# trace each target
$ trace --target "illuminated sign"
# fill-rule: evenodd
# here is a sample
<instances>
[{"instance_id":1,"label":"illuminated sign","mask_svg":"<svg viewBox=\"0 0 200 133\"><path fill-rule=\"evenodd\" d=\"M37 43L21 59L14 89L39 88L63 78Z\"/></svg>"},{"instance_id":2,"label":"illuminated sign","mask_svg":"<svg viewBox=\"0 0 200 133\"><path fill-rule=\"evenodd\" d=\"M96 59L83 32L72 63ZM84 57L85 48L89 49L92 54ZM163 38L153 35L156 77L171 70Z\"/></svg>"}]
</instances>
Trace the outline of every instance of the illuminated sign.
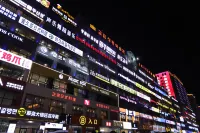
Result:
<instances>
[{"instance_id":1,"label":"illuminated sign","mask_svg":"<svg viewBox=\"0 0 200 133\"><path fill-rule=\"evenodd\" d=\"M89 106L90 104L90 100L84 100L84 105L85 105Z\"/></svg>"},{"instance_id":2,"label":"illuminated sign","mask_svg":"<svg viewBox=\"0 0 200 133\"><path fill-rule=\"evenodd\" d=\"M91 86L91 90L93 90L97 92L99 92L105 95L108 95L109 97L110 94L111 93L105 90L101 89L100 88Z\"/></svg>"},{"instance_id":3,"label":"illuminated sign","mask_svg":"<svg viewBox=\"0 0 200 133\"><path fill-rule=\"evenodd\" d=\"M98 73L96 73L92 70L90 70L90 75L91 75L105 82L110 83L110 79Z\"/></svg>"},{"instance_id":4,"label":"illuminated sign","mask_svg":"<svg viewBox=\"0 0 200 133\"><path fill-rule=\"evenodd\" d=\"M124 54L125 54L125 50L118 46L118 44L116 44L112 39L111 41L110 37L108 37L100 30L97 31L97 30L95 26L91 24L90 23L90 28L94 30L95 32L96 30L100 36L101 36L110 43L118 49L120 50L118 51L120 51Z\"/></svg>"},{"instance_id":5,"label":"illuminated sign","mask_svg":"<svg viewBox=\"0 0 200 133\"><path fill-rule=\"evenodd\" d=\"M24 108L19 108L19 109L8 107L10 108L4 107L0 107L0 114L3 115L10 115L14 116L27 117L34 117L39 118L54 119L59 119L59 115L56 114L46 113L39 111L41 112L35 111L27 110Z\"/></svg>"},{"instance_id":6,"label":"illuminated sign","mask_svg":"<svg viewBox=\"0 0 200 133\"><path fill-rule=\"evenodd\" d=\"M111 108L107 105L101 104L96 104L97 107L105 109L109 109Z\"/></svg>"},{"instance_id":7,"label":"illuminated sign","mask_svg":"<svg viewBox=\"0 0 200 133\"><path fill-rule=\"evenodd\" d=\"M153 87L150 83L148 83L148 87L152 89L154 89L154 85Z\"/></svg>"},{"instance_id":8,"label":"illuminated sign","mask_svg":"<svg viewBox=\"0 0 200 133\"><path fill-rule=\"evenodd\" d=\"M122 96L119 97L121 98L119 99L124 100L131 103L136 104L137 104L136 101L133 100Z\"/></svg>"},{"instance_id":9,"label":"illuminated sign","mask_svg":"<svg viewBox=\"0 0 200 133\"><path fill-rule=\"evenodd\" d=\"M140 113L140 115L139 113L140 117L147 119L148 119L152 120L153 119L152 116L146 114Z\"/></svg>"},{"instance_id":10,"label":"illuminated sign","mask_svg":"<svg viewBox=\"0 0 200 133\"><path fill-rule=\"evenodd\" d=\"M70 80L72 84L83 86L86 86L87 82L83 81L81 81L70 76L68 79L69 82Z\"/></svg>"},{"instance_id":11,"label":"illuminated sign","mask_svg":"<svg viewBox=\"0 0 200 133\"><path fill-rule=\"evenodd\" d=\"M160 110L158 108L152 107L151 106L151 110L155 112L160 113Z\"/></svg>"},{"instance_id":12,"label":"illuminated sign","mask_svg":"<svg viewBox=\"0 0 200 133\"><path fill-rule=\"evenodd\" d=\"M151 78L142 71L140 69L139 72L141 74L150 80L153 81L153 79Z\"/></svg>"},{"instance_id":13,"label":"illuminated sign","mask_svg":"<svg viewBox=\"0 0 200 133\"><path fill-rule=\"evenodd\" d=\"M153 88L161 94L167 97L168 95L167 94L156 87Z\"/></svg>"},{"instance_id":14,"label":"illuminated sign","mask_svg":"<svg viewBox=\"0 0 200 133\"><path fill-rule=\"evenodd\" d=\"M106 122L106 126L111 127L112 126L111 122Z\"/></svg>"},{"instance_id":15,"label":"illuminated sign","mask_svg":"<svg viewBox=\"0 0 200 133\"><path fill-rule=\"evenodd\" d=\"M122 63L127 64L128 64L128 63L127 59L118 54L117 57L117 59L121 61Z\"/></svg>"},{"instance_id":16,"label":"illuminated sign","mask_svg":"<svg viewBox=\"0 0 200 133\"><path fill-rule=\"evenodd\" d=\"M155 75L145 67L143 67L145 66L139 63L139 66L142 68L152 76L155 77ZM149 78L150 80L152 79L150 78ZM147 76L147 78L148 78L148 77Z\"/></svg>"},{"instance_id":17,"label":"illuminated sign","mask_svg":"<svg viewBox=\"0 0 200 133\"><path fill-rule=\"evenodd\" d=\"M17 14L13 13L13 12L6 8L1 5L0 6L0 13L13 20L16 20L17 16Z\"/></svg>"},{"instance_id":18,"label":"illuminated sign","mask_svg":"<svg viewBox=\"0 0 200 133\"><path fill-rule=\"evenodd\" d=\"M132 94L137 95L136 93L138 93L136 91L131 88L120 83L119 82L112 79L110 81L111 84L119 88Z\"/></svg>"},{"instance_id":19,"label":"illuminated sign","mask_svg":"<svg viewBox=\"0 0 200 133\"><path fill-rule=\"evenodd\" d=\"M56 8L54 7L52 7L52 11L53 11L61 17L65 22L70 23L76 27L77 25L76 21L75 23L74 20L74 19L67 11L63 10L60 4L59 5L58 3Z\"/></svg>"},{"instance_id":20,"label":"illuminated sign","mask_svg":"<svg viewBox=\"0 0 200 133\"><path fill-rule=\"evenodd\" d=\"M89 60L98 65L104 68L110 72L115 73L113 74L117 73L113 70L107 65L105 65L101 63L94 58L89 55L87 56L89 59Z\"/></svg>"},{"instance_id":21,"label":"illuminated sign","mask_svg":"<svg viewBox=\"0 0 200 133\"><path fill-rule=\"evenodd\" d=\"M124 72L125 71L133 76L135 76L135 72L133 72L124 66L123 67Z\"/></svg>"},{"instance_id":22,"label":"illuminated sign","mask_svg":"<svg viewBox=\"0 0 200 133\"><path fill-rule=\"evenodd\" d=\"M1 76L0 79L0 86L7 88L8 88L21 91L23 90L25 86L25 82L16 80L11 78Z\"/></svg>"},{"instance_id":23,"label":"illuminated sign","mask_svg":"<svg viewBox=\"0 0 200 133\"><path fill-rule=\"evenodd\" d=\"M151 101L150 97L147 96L139 92L137 92L137 96L146 100L150 102Z\"/></svg>"},{"instance_id":24,"label":"illuminated sign","mask_svg":"<svg viewBox=\"0 0 200 133\"><path fill-rule=\"evenodd\" d=\"M23 42L23 38L20 37L12 33L0 28L0 33L2 33L17 40Z\"/></svg>"},{"instance_id":25,"label":"illuminated sign","mask_svg":"<svg viewBox=\"0 0 200 133\"><path fill-rule=\"evenodd\" d=\"M117 64L116 60L111 58L104 53L98 49L94 47L88 43L84 40L80 38L77 36L76 35L76 40L80 41L82 43L87 46L87 47L91 49L102 56L110 61L115 64Z\"/></svg>"},{"instance_id":26,"label":"illuminated sign","mask_svg":"<svg viewBox=\"0 0 200 133\"><path fill-rule=\"evenodd\" d=\"M71 59L69 59L69 64L75 67L76 69L77 67L77 70L84 73L85 74L89 75L88 72L88 71L87 67L83 66L82 66L78 63Z\"/></svg>"},{"instance_id":27,"label":"illuminated sign","mask_svg":"<svg viewBox=\"0 0 200 133\"><path fill-rule=\"evenodd\" d=\"M166 120L167 125L168 124L175 125L175 122L174 121Z\"/></svg>"},{"instance_id":28,"label":"illuminated sign","mask_svg":"<svg viewBox=\"0 0 200 133\"><path fill-rule=\"evenodd\" d=\"M107 52L109 54L114 57L116 57L116 51L115 51L104 43L102 41L98 40L85 31L86 30L81 29L81 33L92 40L93 41L98 44L100 48Z\"/></svg>"},{"instance_id":29,"label":"illuminated sign","mask_svg":"<svg viewBox=\"0 0 200 133\"><path fill-rule=\"evenodd\" d=\"M46 22L50 23L52 26L56 28L60 31L61 31L68 36L73 38L74 40L75 38L75 34L60 24L56 21L51 19L52 18L48 17L46 18Z\"/></svg>"},{"instance_id":30,"label":"illuminated sign","mask_svg":"<svg viewBox=\"0 0 200 133\"><path fill-rule=\"evenodd\" d=\"M20 17L19 22L21 24L32 30L45 37L58 44L77 54L81 56L83 56L83 51L81 51L81 50L77 48L65 41L54 35L40 27L28 20L23 17Z\"/></svg>"},{"instance_id":31,"label":"illuminated sign","mask_svg":"<svg viewBox=\"0 0 200 133\"><path fill-rule=\"evenodd\" d=\"M27 69L28 69L30 70L32 65L32 61L23 57L12 53L4 50L2 49L0 49L0 60L14 65Z\"/></svg>"},{"instance_id":32,"label":"illuminated sign","mask_svg":"<svg viewBox=\"0 0 200 133\"><path fill-rule=\"evenodd\" d=\"M89 118L85 116L80 116L78 121L81 126L90 125L98 125L99 124L97 119L91 118ZM72 116L72 120L73 122L73 118Z\"/></svg>"},{"instance_id":33,"label":"illuminated sign","mask_svg":"<svg viewBox=\"0 0 200 133\"><path fill-rule=\"evenodd\" d=\"M122 77L122 78L131 83L135 85L136 83L136 82L125 76L119 73L118 72L118 76Z\"/></svg>"},{"instance_id":34,"label":"illuminated sign","mask_svg":"<svg viewBox=\"0 0 200 133\"><path fill-rule=\"evenodd\" d=\"M50 4L51 3L47 0L35 0L38 2L44 6L44 7L49 8Z\"/></svg>"},{"instance_id":35,"label":"illuminated sign","mask_svg":"<svg viewBox=\"0 0 200 133\"><path fill-rule=\"evenodd\" d=\"M36 17L42 20L43 20L43 19L45 16L45 14L41 13L41 12L34 8L30 5L26 4L24 1L20 0L8 0L10 1L18 6L19 6L25 10L26 11L30 13Z\"/></svg>"},{"instance_id":36,"label":"illuminated sign","mask_svg":"<svg viewBox=\"0 0 200 133\"><path fill-rule=\"evenodd\" d=\"M52 92L52 97L58 97L56 98L64 99L70 101L76 102L76 98L72 96L67 95L59 93L60 92Z\"/></svg>"}]
</instances>

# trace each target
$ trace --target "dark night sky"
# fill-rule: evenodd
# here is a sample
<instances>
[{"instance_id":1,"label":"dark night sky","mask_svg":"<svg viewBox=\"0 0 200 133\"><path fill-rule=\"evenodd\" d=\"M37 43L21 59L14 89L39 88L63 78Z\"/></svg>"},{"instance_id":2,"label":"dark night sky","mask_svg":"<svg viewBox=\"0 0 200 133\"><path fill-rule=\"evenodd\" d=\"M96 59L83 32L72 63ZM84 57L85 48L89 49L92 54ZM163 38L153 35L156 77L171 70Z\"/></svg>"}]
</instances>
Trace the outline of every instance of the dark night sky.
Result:
<instances>
[{"instance_id":1,"label":"dark night sky","mask_svg":"<svg viewBox=\"0 0 200 133\"><path fill-rule=\"evenodd\" d=\"M197 96L200 92L198 83L200 71L199 72L200 63L199 65L200 54L198 46L200 42L199 35L199 30L200 28L198 4L187 1L165 1L159 0L155 1L151 0L130 0L122 1L103 0L99 1L75 0L66 0L65 5L69 12L75 15L79 14L85 18L99 29L101 29L121 46L126 49L133 51L135 55L140 57L142 63L150 70L154 73L156 73L168 70L177 75L186 88L188 93L193 93ZM64 0L56 0L62 3ZM198 103L200 103L200 97L198 97Z\"/></svg>"}]
</instances>

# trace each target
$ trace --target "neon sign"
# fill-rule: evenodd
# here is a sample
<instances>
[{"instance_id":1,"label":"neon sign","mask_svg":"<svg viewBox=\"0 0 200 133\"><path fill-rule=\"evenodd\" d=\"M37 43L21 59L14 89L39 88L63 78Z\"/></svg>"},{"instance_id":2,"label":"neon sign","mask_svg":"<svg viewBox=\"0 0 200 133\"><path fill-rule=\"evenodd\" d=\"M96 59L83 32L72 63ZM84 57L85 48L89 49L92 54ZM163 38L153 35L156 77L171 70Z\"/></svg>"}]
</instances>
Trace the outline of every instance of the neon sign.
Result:
<instances>
[{"instance_id":1,"label":"neon sign","mask_svg":"<svg viewBox=\"0 0 200 133\"><path fill-rule=\"evenodd\" d=\"M51 33L40 27L28 20L23 17L20 17L19 22L21 24L32 30L45 37L58 44L75 53L79 55L79 56L83 56L83 51L81 51L81 50L77 48L65 41L56 36Z\"/></svg>"},{"instance_id":2,"label":"neon sign","mask_svg":"<svg viewBox=\"0 0 200 133\"><path fill-rule=\"evenodd\" d=\"M95 32L96 30L100 36L101 36L110 43L118 49L119 49L119 51L123 53L124 54L125 54L125 50L118 46L118 44L116 44L112 39L111 41L110 37L108 37L103 33L101 32L103 31L98 30L98 32L95 26L91 24L90 23L90 28L94 30Z\"/></svg>"},{"instance_id":3,"label":"neon sign","mask_svg":"<svg viewBox=\"0 0 200 133\"><path fill-rule=\"evenodd\" d=\"M47 17L46 20L46 22L51 23L53 27L55 27L59 30L63 32L65 34L72 37L74 40L75 38L75 34L60 24L54 20L53 20L49 17Z\"/></svg>"},{"instance_id":4,"label":"neon sign","mask_svg":"<svg viewBox=\"0 0 200 133\"><path fill-rule=\"evenodd\" d=\"M54 97L64 99L70 101L76 102L76 98L72 96L67 95L57 92L52 92L52 97Z\"/></svg>"},{"instance_id":5,"label":"neon sign","mask_svg":"<svg viewBox=\"0 0 200 133\"><path fill-rule=\"evenodd\" d=\"M128 64L128 63L127 59L118 54L117 57L117 59L121 61L122 63L127 64Z\"/></svg>"},{"instance_id":6,"label":"neon sign","mask_svg":"<svg viewBox=\"0 0 200 133\"><path fill-rule=\"evenodd\" d=\"M45 16L46 15L42 13L37 10L30 5L27 4L21 0L8 0L10 1L18 6L19 6L25 10L26 11L30 13L41 20L43 20L43 19Z\"/></svg>"},{"instance_id":7,"label":"neon sign","mask_svg":"<svg viewBox=\"0 0 200 133\"><path fill-rule=\"evenodd\" d=\"M110 68L110 67L99 62L94 58L89 55L87 56L89 59L89 60L98 65L113 73L113 74L117 73L115 71Z\"/></svg>"},{"instance_id":8,"label":"neon sign","mask_svg":"<svg viewBox=\"0 0 200 133\"><path fill-rule=\"evenodd\" d=\"M102 56L110 61L115 64L117 64L116 60L111 58L101 51L91 45L84 40L80 38L77 36L76 35L76 40L80 41L82 43L88 47L89 48L96 52Z\"/></svg>"},{"instance_id":9,"label":"neon sign","mask_svg":"<svg viewBox=\"0 0 200 133\"><path fill-rule=\"evenodd\" d=\"M150 80L153 81L153 79L151 78L143 72L140 70L139 71L140 75L141 74Z\"/></svg>"},{"instance_id":10,"label":"neon sign","mask_svg":"<svg viewBox=\"0 0 200 133\"><path fill-rule=\"evenodd\" d=\"M79 68L77 70L87 75L89 75L88 72L88 71L87 67L83 66L82 66L78 63L71 59L68 60L68 61L70 65L74 66L75 68Z\"/></svg>"},{"instance_id":11,"label":"neon sign","mask_svg":"<svg viewBox=\"0 0 200 133\"><path fill-rule=\"evenodd\" d=\"M88 84L84 81L81 81L77 79L70 77L69 76L68 81L71 81L73 84L82 86L86 86Z\"/></svg>"},{"instance_id":12,"label":"neon sign","mask_svg":"<svg viewBox=\"0 0 200 133\"><path fill-rule=\"evenodd\" d=\"M8 9L0 5L0 13L13 20L16 20L17 16L18 15L14 13Z\"/></svg>"},{"instance_id":13,"label":"neon sign","mask_svg":"<svg viewBox=\"0 0 200 133\"><path fill-rule=\"evenodd\" d=\"M116 51L115 51L108 46L104 43L102 41L98 40L85 31L86 30L81 29L81 33L92 40L93 41L99 45L99 47L105 51L109 54L114 57L116 57Z\"/></svg>"},{"instance_id":14,"label":"neon sign","mask_svg":"<svg viewBox=\"0 0 200 133\"><path fill-rule=\"evenodd\" d=\"M98 73L96 73L92 70L90 70L90 75L91 75L105 82L110 83L110 79Z\"/></svg>"}]
</instances>

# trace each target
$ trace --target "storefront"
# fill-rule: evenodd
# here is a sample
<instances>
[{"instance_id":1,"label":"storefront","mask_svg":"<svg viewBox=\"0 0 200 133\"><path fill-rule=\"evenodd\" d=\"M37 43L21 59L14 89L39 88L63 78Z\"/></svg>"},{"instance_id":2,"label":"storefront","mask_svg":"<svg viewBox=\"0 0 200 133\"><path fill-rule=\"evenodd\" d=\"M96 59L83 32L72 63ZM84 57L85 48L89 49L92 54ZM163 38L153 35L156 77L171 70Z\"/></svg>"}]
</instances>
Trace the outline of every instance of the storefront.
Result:
<instances>
[{"instance_id":1,"label":"storefront","mask_svg":"<svg viewBox=\"0 0 200 133\"><path fill-rule=\"evenodd\" d=\"M80 116L72 116L71 124L72 125L68 127L71 128L72 128L73 132L80 133L91 133L93 130L98 131L99 131L99 128L101 124L101 120L96 118L92 118L82 115Z\"/></svg>"},{"instance_id":2,"label":"storefront","mask_svg":"<svg viewBox=\"0 0 200 133\"><path fill-rule=\"evenodd\" d=\"M2 132L7 132L7 130L10 130L10 132L8 133L12 133L11 131L12 128L13 133L15 132L23 133L26 132L35 132L39 130L40 126L43 122L54 122L58 120L59 119L59 115L58 114L50 113L39 111L35 111L23 108L24 107L20 108L12 107L0 106L0 116L1 114L0 121L0 127L2 127L0 130Z\"/></svg>"},{"instance_id":3,"label":"storefront","mask_svg":"<svg viewBox=\"0 0 200 133\"><path fill-rule=\"evenodd\" d=\"M105 133L110 133L112 131L116 131L114 132L120 133L121 129L123 129L123 122L119 121L114 121L116 120L112 121L103 120L102 122L102 126L100 128L100 132Z\"/></svg>"}]
</instances>

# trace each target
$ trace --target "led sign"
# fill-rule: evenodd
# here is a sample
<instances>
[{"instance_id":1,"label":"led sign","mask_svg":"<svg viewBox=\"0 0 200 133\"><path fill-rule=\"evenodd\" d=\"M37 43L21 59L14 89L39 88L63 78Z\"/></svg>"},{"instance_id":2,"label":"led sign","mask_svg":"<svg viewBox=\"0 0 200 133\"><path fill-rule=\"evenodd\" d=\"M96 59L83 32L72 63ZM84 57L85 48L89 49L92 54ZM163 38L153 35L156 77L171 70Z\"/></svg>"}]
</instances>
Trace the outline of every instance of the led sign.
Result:
<instances>
[{"instance_id":1,"label":"led sign","mask_svg":"<svg viewBox=\"0 0 200 133\"><path fill-rule=\"evenodd\" d=\"M155 75L145 67L141 64L139 62L139 66L142 68L151 75L155 78ZM151 80L150 76L149 79ZM147 77L148 79L148 76ZM152 79L152 81L153 81L153 80Z\"/></svg>"},{"instance_id":2,"label":"led sign","mask_svg":"<svg viewBox=\"0 0 200 133\"><path fill-rule=\"evenodd\" d=\"M116 57L116 51L115 51L108 46L104 43L102 41L98 40L85 31L86 30L81 29L81 33L92 40L93 41L99 45L99 47L105 51L109 54L114 57Z\"/></svg>"},{"instance_id":3,"label":"led sign","mask_svg":"<svg viewBox=\"0 0 200 133\"><path fill-rule=\"evenodd\" d=\"M2 61L18 66L23 68L28 69L30 70L32 65L32 61L23 57L12 53L4 50L2 49L0 49L0 61Z\"/></svg>"},{"instance_id":4,"label":"led sign","mask_svg":"<svg viewBox=\"0 0 200 133\"><path fill-rule=\"evenodd\" d=\"M103 104L96 104L97 107L105 109L109 109L111 108L107 105Z\"/></svg>"},{"instance_id":5,"label":"led sign","mask_svg":"<svg viewBox=\"0 0 200 133\"><path fill-rule=\"evenodd\" d=\"M20 81L13 79L5 77L2 77L1 75L0 80L0 86L7 88L8 88L21 91L24 89L25 83L25 82Z\"/></svg>"},{"instance_id":6,"label":"led sign","mask_svg":"<svg viewBox=\"0 0 200 133\"><path fill-rule=\"evenodd\" d=\"M135 85L136 83L136 82L125 76L119 73L118 72L118 76L122 77L122 78L131 83Z\"/></svg>"},{"instance_id":7,"label":"led sign","mask_svg":"<svg viewBox=\"0 0 200 133\"><path fill-rule=\"evenodd\" d=\"M92 70L90 70L90 75L91 75L105 82L110 83L110 79L98 73L96 73Z\"/></svg>"},{"instance_id":8,"label":"led sign","mask_svg":"<svg viewBox=\"0 0 200 133\"><path fill-rule=\"evenodd\" d=\"M151 106L151 110L157 113L160 113L160 110L158 108L152 107Z\"/></svg>"},{"instance_id":9,"label":"led sign","mask_svg":"<svg viewBox=\"0 0 200 133\"><path fill-rule=\"evenodd\" d=\"M136 104L137 104L136 101L133 100L122 96L119 97L121 98L119 99L124 100L131 103Z\"/></svg>"},{"instance_id":10,"label":"led sign","mask_svg":"<svg viewBox=\"0 0 200 133\"><path fill-rule=\"evenodd\" d=\"M20 37L12 33L5 30L1 28L0 29L0 33L2 33L17 40L21 42L23 42L23 38Z\"/></svg>"},{"instance_id":11,"label":"led sign","mask_svg":"<svg viewBox=\"0 0 200 133\"><path fill-rule=\"evenodd\" d=\"M42 20L43 20L43 19L45 16L46 15L42 13L34 8L30 5L26 4L24 1L20 0L8 0L10 1L18 6L22 8L26 11L30 13L36 17Z\"/></svg>"},{"instance_id":12,"label":"led sign","mask_svg":"<svg viewBox=\"0 0 200 133\"><path fill-rule=\"evenodd\" d=\"M70 65L75 66L73 67L77 68L77 70L84 73L85 74L89 75L88 72L88 71L87 67L83 66L82 66L78 63L71 59L68 60Z\"/></svg>"},{"instance_id":13,"label":"led sign","mask_svg":"<svg viewBox=\"0 0 200 133\"><path fill-rule=\"evenodd\" d=\"M83 56L83 51L82 51L79 49L75 47L67 42L52 34L44 29L40 27L28 20L23 17L20 17L19 22L21 24L32 30L45 37L58 44L77 54L81 56Z\"/></svg>"},{"instance_id":14,"label":"led sign","mask_svg":"<svg viewBox=\"0 0 200 133\"><path fill-rule=\"evenodd\" d=\"M103 33L101 32L103 31L98 30L98 34L101 36L110 43L118 49L120 50L118 51L120 51L124 54L125 54L125 50L118 46L118 44L117 44ZM94 30L95 31L97 31L96 27L94 25L90 24L90 28Z\"/></svg>"},{"instance_id":15,"label":"led sign","mask_svg":"<svg viewBox=\"0 0 200 133\"><path fill-rule=\"evenodd\" d=\"M51 3L47 0L35 0L47 8L49 8L50 4Z\"/></svg>"},{"instance_id":16,"label":"led sign","mask_svg":"<svg viewBox=\"0 0 200 133\"><path fill-rule=\"evenodd\" d=\"M148 83L148 87L152 89L154 89L154 85L153 87L150 83Z\"/></svg>"},{"instance_id":17,"label":"led sign","mask_svg":"<svg viewBox=\"0 0 200 133\"><path fill-rule=\"evenodd\" d=\"M82 86L86 86L87 83L85 81L81 81L77 79L70 77L69 76L68 81L71 81L72 84L78 85L82 87Z\"/></svg>"},{"instance_id":18,"label":"led sign","mask_svg":"<svg viewBox=\"0 0 200 133\"><path fill-rule=\"evenodd\" d=\"M16 20L17 16L17 14L13 13L13 12L6 8L1 5L0 6L0 13L13 20Z\"/></svg>"},{"instance_id":19,"label":"led sign","mask_svg":"<svg viewBox=\"0 0 200 133\"><path fill-rule=\"evenodd\" d=\"M117 59L121 61L122 63L127 64L128 64L128 63L127 59L118 54L117 57Z\"/></svg>"},{"instance_id":20,"label":"led sign","mask_svg":"<svg viewBox=\"0 0 200 133\"><path fill-rule=\"evenodd\" d=\"M93 87L92 85L91 90L95 90L93 91L99 92L105 95L108 95L109 97L110 93L109 92L104 90L97 87Z\"/></svg>"},{"instance_id":21,"label":"led sign","mask_svg":"<svg viewBox=\"0 0 200 133\"><path fill-rule=\"evenodd\" d=\"M14 116L27 117L31 117L42 118L53 119L57 120L55 119L59 119L59 115L55 114L41 112L35 111L27 110L24 108L19 108L19 109L8 107L10 108L4 107L0 107L0 114L3 115L10 115Z\"/></svg>"},{"instance_id":22,"label":"led sign","mask_svg":"<svg viewBox=\"0 0 200 133\"><path fill-rule=\"evenodd\" d=\"M73 21L71 14L69 17L69 14L66 14L66 10L65 12L59 4L57 4L57 8L53 7L52 6L52 11L53 11L61 17L65 22L70 23L76 27L77 25L76 21L75 23L74 20Z\"/></svg>"},{"instance_id":23,"label":"led sign","mask_svg":"<svg viewBox=\"0 0 200 133\"><path fill-rule=\"evenodd\" d=\"M142 71L140 69L139 72L141 74L150 80L153 81L153 79L151 78Z\"/></svg>"},{"instance_id":24,"label":"led sign","mask_svg":"<svg viewBox=\"0 0 200 133\"><path fill-rule=\"evenodd\" d=\"M48 17L46 18L46 22L50 23L52 26L56 28L60 31L61 31L68 36L73 38L74 40L75 38L75 34L60 24L56 21L51 19L52 18Z\"/></svg>"},{"instance_id":25,"label":"led sign","mask_svg":"<svg viewBox=\"0 0 200 133\"><path fill-rule=\"evenodd\" d=\"M161 94L167 97L168 95L167 94L156 87L154 89L160 93Z\"/></svg>"},{"instance_id":26,"label":"led sign","mask_svg":"<svg viewBox=\"0 0 200 133\"><path fill-rule=\"evenodd\" d=\"M76 40L80 41L82 43L88 47L89 48L96 52L102 56L110 61L115 64L117 64L116 60L111 58L101 51L91 45L84 40L80 38L77 36L76 35Z\"/></svg>"},{"instance_id":27,"label":"led sign","mask_svg":"<svg viewBox=\"0 0 200 133\"><path fill-rule=\"evenodd\" d=\"M98 65L104 68L110 72L112 72L113 74L117 73L115 71L111 69L108 65L105 65L101 63L94 58L89 55L87 56L89 60Z\"/></svg>"},{"instance_id":28,"label":"led sign","mask_svg":"<svg viewBox=\"0 0 200 133\"><path fill-rule=\"evenodd\" d=\"M76 98L72 96L67 95L57 92L52 92L52 97L54 97L64 99L70 101L76 102Z\"/></svg>"}]
</instances>

